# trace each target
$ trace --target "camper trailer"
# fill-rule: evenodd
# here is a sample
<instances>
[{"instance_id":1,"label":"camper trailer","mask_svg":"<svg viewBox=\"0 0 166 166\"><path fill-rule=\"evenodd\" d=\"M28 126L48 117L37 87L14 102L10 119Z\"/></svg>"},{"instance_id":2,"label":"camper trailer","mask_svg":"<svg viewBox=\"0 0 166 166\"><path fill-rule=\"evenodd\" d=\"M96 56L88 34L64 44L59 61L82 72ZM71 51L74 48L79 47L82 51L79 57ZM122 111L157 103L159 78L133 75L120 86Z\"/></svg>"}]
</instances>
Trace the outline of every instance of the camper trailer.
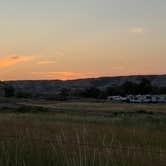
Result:
<instances>
[{"instance_id":1,"label":"camper trailer","mask_svg":"<svg viewBox=\"0 0 166 166\"><path fill-rule=\"evenodd\" d=\"M127 98L126 97L118 96L109 96L108 99L108 101L121 102L126 102L127 100Z\"/></svg>"},{"instance_id":2,"label":"camper trailer","mask_svg":"<svg viewBox=\"0 0 166 166\"><path fill-rule=\"evenodd\" d=\"M142 101L141 95L128 95L127 97L127 101L131 103L141 103Z\"/></svg>"},{"instance_id":3,"label":"camper trailer","mask_svg":"<svg viewBox=\"0 0 166 166\"><path fill-rule=\"evenodd\" d=\"M166 103L166 95L129 95L125 97L119 96L112 96L108 97L108 100L111 101L122 102L137 103Z\"/></svg>"}]
</instances>

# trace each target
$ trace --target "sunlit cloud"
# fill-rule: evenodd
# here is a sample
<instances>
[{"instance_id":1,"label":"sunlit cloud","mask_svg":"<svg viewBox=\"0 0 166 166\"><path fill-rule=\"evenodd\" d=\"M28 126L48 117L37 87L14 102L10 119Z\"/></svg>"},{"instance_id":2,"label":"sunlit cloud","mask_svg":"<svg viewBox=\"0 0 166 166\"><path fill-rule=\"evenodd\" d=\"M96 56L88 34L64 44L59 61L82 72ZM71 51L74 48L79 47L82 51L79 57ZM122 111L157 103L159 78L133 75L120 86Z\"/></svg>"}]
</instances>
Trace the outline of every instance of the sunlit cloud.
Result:
<instances>
[{"instance_id":1,"label":"sunlit cloud","mask_svg":"<svg viewBox=\"0 0 166 166\"><path fill-rule=\"evenodd\" d=\"M65 55L65 54L64 50L59 49L55 50L51 49L43 49L39 50L36 52L35 53L36 56L41 57L46 57L44 56L51 57L60 57Z\"/></svg>"},{"instance_id":2,"label":"sunlit cloud","mask_svg":"<svg viewBox=\"0 0 166 166\"><path fill-rule=\"evenodd\" d=\"M43 78L50 79L54 79L67 80L76 79L80 78L78 79L85 78L98 77L98 74L97 73L89 72L72 72L64 71L62 72L33 72L32 74L36 75L40 76L39 75Z\"/></svg>"},{"instance_id":3,"label":"sunlit cloud","mask_svg":"<svg viewBox=\"0 0 166 166\"><path fill-rule=\"evenodd\" d=\"M0 67L5 67L14 65L21 62L25 62L29 61L33 59L33 56L10 56L12 57L8 57L0 59Z\"/></svg>"},{"instance_id":4,"label":"sunlit cloud","mask_svg":"<svg viewBox=\"0 0 166 166\"><path fill-rule=\"evenodd\" d=\"M132 28L131 28L130 32L135 33L143 33L145 31L143 27L134 27Z\"/></svg>"},{"instance_id":5,"label":"sunlit cloud","mask_svg":"<svg viewBox=\"0 0 166 166\"><path fill-rule=\"evenodd\" d=\"M44 65L55 64L57 62L55 61L40 61L36 63L39 65Z\"/></svg>"}]
</instances>

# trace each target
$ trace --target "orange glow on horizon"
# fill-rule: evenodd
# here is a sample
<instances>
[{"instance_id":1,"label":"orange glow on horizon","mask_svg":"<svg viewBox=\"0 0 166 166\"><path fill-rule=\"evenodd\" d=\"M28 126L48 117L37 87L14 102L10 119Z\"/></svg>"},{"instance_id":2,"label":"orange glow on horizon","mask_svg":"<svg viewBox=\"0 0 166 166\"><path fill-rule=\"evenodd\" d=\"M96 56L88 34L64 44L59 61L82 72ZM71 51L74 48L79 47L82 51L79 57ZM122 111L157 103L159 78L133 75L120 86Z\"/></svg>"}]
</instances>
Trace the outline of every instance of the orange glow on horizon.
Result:
<instances>
[{"instance_id":1,"label":"orange glow on horizon","mask_svg":"<svg viewBox=\"0 0 166 166\"><path fill-rule=\"evenodd\" d=\"M96 73L88 72L70 72L64 71L66 72L35 72L31 73L35 76L37 75L41 77L42 78L54 80L56 79L61 80L68 80L79 79L88 78L92 78L92 77L94 78L100 76Z\"/></svg>"}]
</instances>

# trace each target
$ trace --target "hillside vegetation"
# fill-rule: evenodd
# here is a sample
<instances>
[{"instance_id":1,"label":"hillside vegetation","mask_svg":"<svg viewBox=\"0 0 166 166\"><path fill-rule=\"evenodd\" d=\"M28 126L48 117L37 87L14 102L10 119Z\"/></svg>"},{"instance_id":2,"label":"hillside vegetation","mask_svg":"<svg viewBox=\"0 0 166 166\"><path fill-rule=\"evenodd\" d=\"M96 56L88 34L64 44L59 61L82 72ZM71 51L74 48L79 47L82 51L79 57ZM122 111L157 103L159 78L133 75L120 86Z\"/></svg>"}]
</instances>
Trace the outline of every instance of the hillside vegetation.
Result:
<instances>
[{"instance_id":1,"label":"hillside vegetation","mask_svg":"<svg viewBox=\"0 0 166 166\"><path fill-rule=\"evenodd\" d=\"M165 87L166 85L166 75L147 75L143 76L130 76L114 77L110 77L92 78L88 79L70 80L66 81L56 80L44 80L24 81L6 81L6 83L10 86L14 87L17 92L25 92L28 94L54 94L61 90L65 88L66 89L74 90L77 89L85 89L91 87L93 87L101 89L109 87L119 86L125 83L126 82L139 83L143 80L141 79L146 79L150 81L153 86L161 87Z\"/></svg>"}]
</instances>

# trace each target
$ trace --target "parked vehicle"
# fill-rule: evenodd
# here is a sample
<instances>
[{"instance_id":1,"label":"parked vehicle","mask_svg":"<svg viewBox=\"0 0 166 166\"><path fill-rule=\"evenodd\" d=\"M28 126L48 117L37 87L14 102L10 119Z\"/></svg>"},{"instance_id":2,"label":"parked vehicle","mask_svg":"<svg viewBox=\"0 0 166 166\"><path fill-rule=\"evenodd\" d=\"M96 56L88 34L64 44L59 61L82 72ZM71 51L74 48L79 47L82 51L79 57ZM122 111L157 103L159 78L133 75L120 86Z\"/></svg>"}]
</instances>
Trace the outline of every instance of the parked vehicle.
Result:
<instances>
[{"instance_id":1,"label":"parked vehicle","mask_svg":"<svg viewBox=\"0 0 166 166\"><path fill-rule=\"evenodd\" d=\"M124 102L135 103L166 103L166 95L129 95L125 97L119 96L110 96L108 97L108 101Z\"/></svg>"}]
</instances>

